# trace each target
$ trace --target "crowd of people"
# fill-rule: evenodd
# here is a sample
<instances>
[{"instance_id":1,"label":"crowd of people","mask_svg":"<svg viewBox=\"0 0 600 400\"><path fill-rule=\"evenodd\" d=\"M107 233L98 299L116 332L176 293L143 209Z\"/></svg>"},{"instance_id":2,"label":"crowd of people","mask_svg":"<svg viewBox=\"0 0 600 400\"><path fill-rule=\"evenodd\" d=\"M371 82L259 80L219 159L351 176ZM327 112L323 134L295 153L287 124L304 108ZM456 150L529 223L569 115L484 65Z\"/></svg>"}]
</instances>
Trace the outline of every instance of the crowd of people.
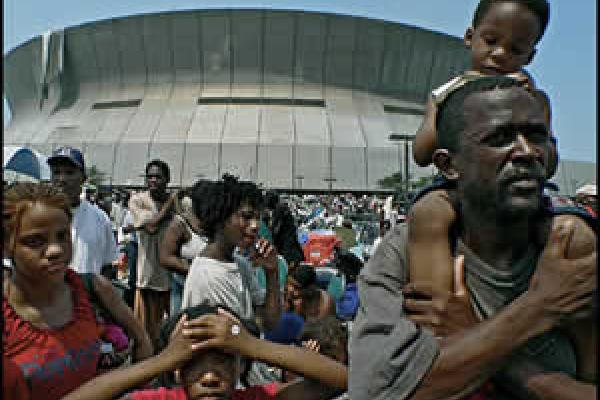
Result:
<instances>
[{"instance_id":1,"label":"crowd of people","mask_svg":"<svg viewBox=\"0 0 600 400\"><path fill-rule=\"evenodd\" d=\"M87 171L81 150L67 146L56 149L48 160L52 177L50 183L11 183L3 189L3 331L3 399L353 399L591 399L596 397L597 362L596 324L597 312L597 186L584 185L573 200L558 196L547 187L559 160L548 98L523 69L531 60L548 23L549 7L546 0L480 0L464 40L472 55L472 69L433 91L414 148L415 161L422 165L435 164L440 173L434 183L417 194L409 207L381 195L280 195L226 173L217 180L199 180L192 187L169 190L170 166L158 158L147 163L144 172L146 187L140 191L117 190L96 200L82 193ZM325 264L312 262L309 245L313 231L334 238L331 256Z\"/></svg>"}]
</instances>

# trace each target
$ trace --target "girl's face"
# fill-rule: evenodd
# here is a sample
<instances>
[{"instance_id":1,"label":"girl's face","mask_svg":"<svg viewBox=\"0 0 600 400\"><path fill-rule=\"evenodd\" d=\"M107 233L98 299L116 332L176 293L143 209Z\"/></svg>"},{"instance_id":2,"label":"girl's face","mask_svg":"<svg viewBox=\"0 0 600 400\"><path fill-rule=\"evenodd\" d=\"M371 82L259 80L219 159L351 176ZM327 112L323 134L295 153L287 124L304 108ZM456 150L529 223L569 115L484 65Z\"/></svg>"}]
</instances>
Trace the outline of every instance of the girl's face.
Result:
<instances>
[{"instance_id":1,"label":"girl's face","mask_svg":"<svg viewBox=\"0 0 600 400\"><path fill-rule=\"evenodd\" d=\"M243 248L251 247L257 239L258 235L258 225L259 215L256 209L249 205L242 205L226 222L223 230L225 241L234 246L239 246Z\"/></svg>"},{"instance_id":2,"label":"girl's face","mask_svg":"<svg viewBox=\"0 0 600 400\"><path fill-rule=\"evenodd\" d=\"M63 210L40 203L36 203L22 214L20 222L6 250L13 260L16 275L21 275L33 280L54 280L63 279L71 259L72 253L72 248L69 219Z\"/></svg>"}]
</instances>

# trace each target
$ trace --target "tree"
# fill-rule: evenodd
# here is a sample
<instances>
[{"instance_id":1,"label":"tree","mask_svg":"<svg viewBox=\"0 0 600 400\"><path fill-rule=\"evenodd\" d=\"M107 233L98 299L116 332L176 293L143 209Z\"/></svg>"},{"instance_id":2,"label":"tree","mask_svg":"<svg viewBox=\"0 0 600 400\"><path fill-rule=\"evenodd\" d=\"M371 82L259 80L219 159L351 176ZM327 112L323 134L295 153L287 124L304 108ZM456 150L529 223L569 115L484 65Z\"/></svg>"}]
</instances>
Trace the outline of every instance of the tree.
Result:
<instances>
[{"instance_id":1,"label":"tree","mask_svg":"<svg viewBox=\"0 0 600 400\"><path fill-rule=\"evenodd\" d=\"M434 178L433 176L427 176L423 177L420 177L418 180L411 182L411 186L413 190L418 190L432 183Z\"/></svg>"},{"instance_id":2,"label":"tree","mask_svg":"<svg viewBox=\"0 0 600 400\"><path fill-rule=\"evenodd\" d=\"M98 187L106 178L106 173L105 173L101 171L94 165L86 169L87 181L87 183L96 187Z\"/></svg>"},{"instance_id":3,"label":"tree","mask_svg":"<svg viewBox=\"0 0 600 400\"><path fill-rule=\"evenodd\" d=\"M403 190L404 186L404 182L403 177L401 172L396 172L391 175L377 181L378 185L383 189L393 189L399 191Z\"/></svg>"}]
</instances>

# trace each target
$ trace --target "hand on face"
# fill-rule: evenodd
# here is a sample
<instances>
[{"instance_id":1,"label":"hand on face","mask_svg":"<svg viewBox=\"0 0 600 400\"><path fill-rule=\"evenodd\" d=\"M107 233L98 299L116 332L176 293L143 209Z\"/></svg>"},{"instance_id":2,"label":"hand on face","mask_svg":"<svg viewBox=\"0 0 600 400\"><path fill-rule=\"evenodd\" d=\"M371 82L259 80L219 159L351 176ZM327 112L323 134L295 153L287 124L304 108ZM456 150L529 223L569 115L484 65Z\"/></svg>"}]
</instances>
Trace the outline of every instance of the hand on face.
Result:
<instances>
[{"instance_id":1,"label":"hand on face","mask_svg":"<svg viewBox=\"0 0 600 400\"><path fill-rule=\"evenodd\" d=\"M404 302L404 307L408 317L417 325L430 329L438 337L446 337L473 326L479 322L471 307L464 279L464 255L456 258L454 266L455 280L454 292L435 290L431 284L423 283L419 284L409 283L403 288Z\"/></svg>"},{"instance_id":2,"label":"hand on face","mask_svg":"<svg viewBox=\"0 0 600 400\"><path fill-rule=\"evenodd\" d=\"M251 258L255 265L261 266L267 270L277 271L277 254L276 250L272 244L268 240L264 239L259 239L256 243L255 250L252 254Z\"/></svg>"},{"instance_id":3,"label":"hand on face","mask_svg":"<svg viewBox=\"0 0 600 400\"><path fill-rule=\"evenodd\" d=\"M228 353L237 353L243 355L247 354L252 337L240 322L224 310L219 309L219 314L204 315L191 321L185 322L184 326L183 335L188 339L194 341L193 348L198 351L212 349L222 350Z\"/></svg>"}]
</instances>

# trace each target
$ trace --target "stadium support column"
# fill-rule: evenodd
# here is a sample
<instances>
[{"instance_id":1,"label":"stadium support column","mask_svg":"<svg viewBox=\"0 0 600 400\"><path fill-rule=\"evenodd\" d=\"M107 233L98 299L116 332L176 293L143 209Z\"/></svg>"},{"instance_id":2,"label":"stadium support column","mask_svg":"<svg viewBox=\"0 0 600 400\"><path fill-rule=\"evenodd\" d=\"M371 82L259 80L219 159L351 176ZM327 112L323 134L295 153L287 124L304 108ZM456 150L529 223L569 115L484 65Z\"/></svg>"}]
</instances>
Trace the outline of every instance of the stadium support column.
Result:
<instances>
[{"instance_id":1,"label":"stadium support column","mask_svg":"<svg viewBox=\"0 0 600 400\"><path fill-rule=\"evenodd\" d=\"M409 176L409 163L410 165L409 156L409 142L414 140L415 136L407 134L390 134L388 137L389 140L398 144L398 147L401 141L405 142L404 143L404 196L407 204L409 200Z\"/></svg>"}]
</instances>

